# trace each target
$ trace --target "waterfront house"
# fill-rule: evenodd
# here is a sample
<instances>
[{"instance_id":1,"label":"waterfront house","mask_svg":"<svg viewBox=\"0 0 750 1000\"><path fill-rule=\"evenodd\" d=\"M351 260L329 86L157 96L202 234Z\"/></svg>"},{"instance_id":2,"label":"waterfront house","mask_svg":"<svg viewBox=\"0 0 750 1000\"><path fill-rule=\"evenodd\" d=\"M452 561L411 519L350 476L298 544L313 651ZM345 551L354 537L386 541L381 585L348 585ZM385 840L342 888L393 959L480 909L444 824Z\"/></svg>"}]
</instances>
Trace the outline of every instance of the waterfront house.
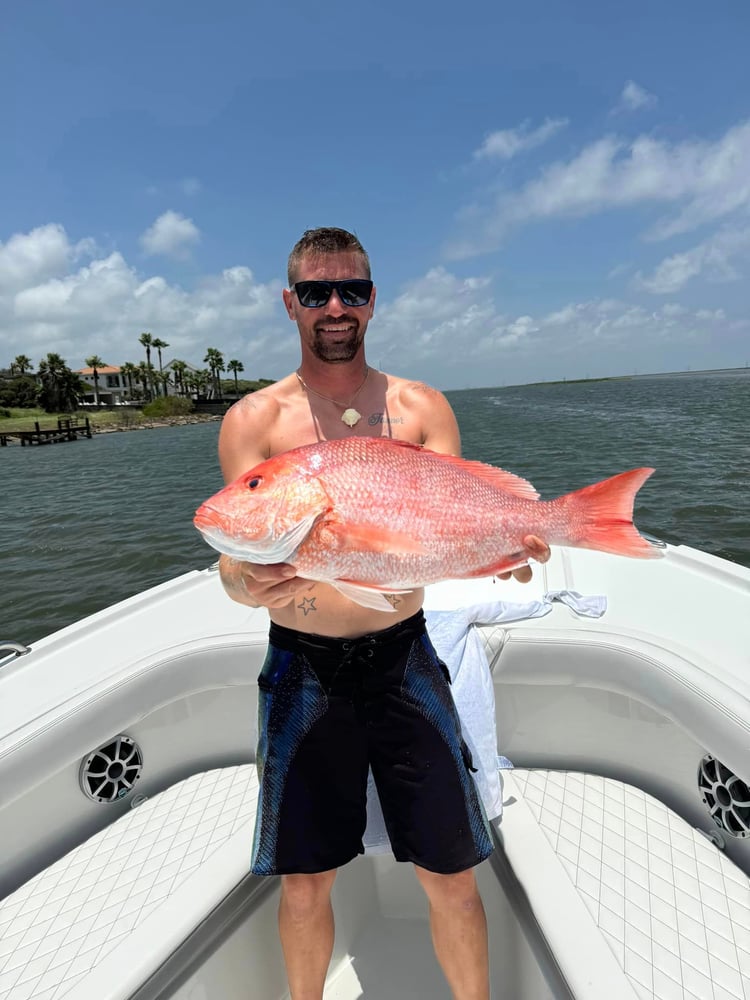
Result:
<instances>
[{"instance_id":1,"label":"waterfront house","mask_svg":"<svg viewBox=\"0 0 750 1000\"><path fill-rule=\"evenodd\" d=\"M105 365L97 369L98 375L98 401L100 405L107 406L120 405L128 402L130 398L126 378L121 374L120 366ZM85 404L96 404L96 397L93 368L86 367L75 371L88 388L81 401Z\"/></svg>"}]
</instances>

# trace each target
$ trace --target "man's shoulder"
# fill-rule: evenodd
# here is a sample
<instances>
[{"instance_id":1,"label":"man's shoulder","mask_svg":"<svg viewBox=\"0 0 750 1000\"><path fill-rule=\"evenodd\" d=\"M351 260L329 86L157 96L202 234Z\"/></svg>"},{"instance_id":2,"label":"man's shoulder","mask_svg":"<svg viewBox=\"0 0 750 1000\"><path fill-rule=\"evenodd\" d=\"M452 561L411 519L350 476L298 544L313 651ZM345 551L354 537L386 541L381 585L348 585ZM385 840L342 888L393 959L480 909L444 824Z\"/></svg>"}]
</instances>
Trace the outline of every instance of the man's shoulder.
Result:
<instances>
[{"instance_id":1,"label":"man's shoulder","mask_svg":"<svg viewBox=\"0 0 750 1000\"><path fill-rule=\"evenodd\" d=\"M423 381L388 375L389 389L396 394L401 404L409 408L418 409L425 408L431 408L437 405L447 405L447 400L441 391Z\"/></svg>"},{"instance_id":2,"label":"man's shoulder","mask_svg":"<svg viewBox=\"0 0 750 1000\"><path fill-rule=\"evenodd\" d=\"M291 375L261 389L248 393L231 406L225 416L225 421L236 423L252 422L261 419L265 422L279 413L292 385Z\"/></svg>"},{"instance_id":3,"label":"man's shoulder","mask_svg":"<svg viewBox=\"0 0 750 1000\"><path fill-rule=\"evenodd\" d=\"M407 425L412 429L405 437L436 451L456 455L460 454L460 434L454 412L449 402L442 392L425 382L393 376L389 376L389 393L394 404L393 410L403 414Z\"/></svg>"}]
</instances>

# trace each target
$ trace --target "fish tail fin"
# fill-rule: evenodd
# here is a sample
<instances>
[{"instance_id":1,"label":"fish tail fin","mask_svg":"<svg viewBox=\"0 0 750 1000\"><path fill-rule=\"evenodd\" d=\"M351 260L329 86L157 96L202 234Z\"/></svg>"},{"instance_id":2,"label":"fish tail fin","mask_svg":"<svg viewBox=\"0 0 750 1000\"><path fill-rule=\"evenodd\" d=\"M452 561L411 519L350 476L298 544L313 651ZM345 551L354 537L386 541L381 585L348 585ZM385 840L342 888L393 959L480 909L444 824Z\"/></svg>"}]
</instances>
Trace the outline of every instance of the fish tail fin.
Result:
<instances>
[{"instance_id":1,"label":"fish tail fin","mask_svg":"<svg viewBox=\"0 0 750 1000\"><path fill-rule=\"evenodd\" d=\"M564 506L570 526L567 539L561 542L577 547L592 549L635 558L658 558L664 553L640 535L633 523L633 506L636 493L655 470L650 468L639 468L615 476L566 495L553 502Z\"/></svg>"}]
</instances>

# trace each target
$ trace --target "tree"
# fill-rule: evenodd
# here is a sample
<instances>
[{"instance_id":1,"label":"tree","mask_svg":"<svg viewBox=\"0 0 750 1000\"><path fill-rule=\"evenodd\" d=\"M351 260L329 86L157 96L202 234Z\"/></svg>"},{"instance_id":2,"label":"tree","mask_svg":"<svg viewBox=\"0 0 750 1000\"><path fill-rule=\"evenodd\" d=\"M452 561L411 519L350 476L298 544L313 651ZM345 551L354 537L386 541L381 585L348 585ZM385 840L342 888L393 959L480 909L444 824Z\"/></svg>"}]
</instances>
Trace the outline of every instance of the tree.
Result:
<instances>
[{"instance_id":1,"label":"tree","mask_svg":"<svg viewBox=\"0 0 750 1000\"><path fill-rule=\"evenodd\" d=\"M185 381L185 377L188 367L187 363L178 359L172 361L171 366L174 377L174 381L175 387L179 395L185 395L186 388Z\"/></svg>"},{"instance_id":2,"label":"tree","mask_svg":"<svg viewBox=\"0 0 750 1000\"><path fill-rule=\"evenodd\" d=\"M136 365L130 362L126 362L121 367L121 374L127 381L129 398L133 398L133 378L137 377L138 369Z\"/></svg>"},{"instance_id":3,"label":"tree","mask_svg":"<svg viewBox=\"0 0 750 1000\"><path fill-rule=\"evenodd\" d=\"M99 377L99 373L98 369L105 366L105 363L97 354L85 359L86 366L92 368L94 383L95 406L99 407L99 388L98 383Z\"/></svg>"},{"instance_id":4,"label":"tree","mask_svg":"<svg viewBox=\"0 0 750 1000\"><path fill-rule=\"evenodd\" d=\"M196 394L199 395L205 394L205 391L211 379L210 373L205 369L203 370L196 370L190 375L188 380L191 387Z\"/></svg>"},{"instance_id":5,"label":"tree","mask_svg":"<svg viewBox=\"0 0 750 1000\"><path fill-rule=\"evenodd\" d=\"M58 412L74 412L77 407L80 396L85 392L85 387L80 378L72 371L68 367L64 359L57 353L51 352L39 363L38 374L42 386L39 398L39 402L46 412L53 413Z\"/></svg>"},{"instance_id":6,"label":"tree","mask_svg":"<svg viewBox=\"0 0 750 1000\"><path fill-rule=\"evenodd\" d=\"M154 345L154 339L150 333L142 333L138 339L138 343L143 345L146 349L146 364L150 370L151 368L151 349ZM143 387L147 399L151 399L151 392L148 384L144 382Z\"/></svg>"},{"instance_id":7,"label":"tree","mask_svg":"<svg viewBox=\"0 0 750 1000\"><path fill-rule=\"evenodd\" d=\"M153 395L152 386L152 382L154 371L153 365L141 361L137 367L137 376L138 380L141 384L144 396L149 402Z\"/></svg>"},{"instance_id":8,"label":"tree","mask_svg":"<svg viewBox=\"0 0 750 1000\"><path fill-rule=\"evenodd\" d=\"M0 382L0 407L32 408L37 406L40 389L36 379L30 375L19 375L7 381Z\"/></svg>"},{"instance_id":9,"label":"tree","mask_svg":"<svg viewBox=\"0 0 750 1000\"><path fill-rule=\"evenodd\" d=\"M157 337L152 340L151 346L156 349L158 353L159 363L159 371L162 372L162 349L167 347L170 345L168 343Z\"/></svg>"},{"instance_id":10,"label":"tree","mask_svg":"<svg viewBox=\"0 0 750 1000\"><path fill-rule=\"evenodd\" d=\"M204 359L204 363L208 364L211 375L212 389L214 395L217 399L221 398L221 387L219 379L219 373L225 370L225 365L222 353L217 348L208 348Z\"/></svg>"},{"instance_id":11,"label":"tree","mask_svg":"<svg viewBox=\"0 0 750 1000\"><path fill-rule=\"evenodd\" d=\"M239 361L235 359L232 359L227 363L226 370L232 372L234 376L235 386L235 394L239 396L238 379L238 373L244 372L244 365Z\"/></svg>"},{"instance_id":12,"label":"tree","mask_svg":"<svg viewBox=\"0 0 750 1000\"><path fill-rule=\"evenodd\" d=\"M145 348L146 356L146 363L150 368L151 362L151 348L153 345L153 338L151 334L147 332L143 332L139 338L139 343Z\"/></svg>"},{"instance_id":13,"label":"tree","mask_svg":"<svg viewBox=\"0 0 750 1000\"><path fill-rule=\"evenodd\" d=\"M153 377L156 387L161 386L162 391L165 398L169 395L168 390L168 386L170 383L170 375L168 371L160 371L154 372ZM159 395L158 391L156 395Z\"/></svg>"},{"instance_id":14,"label":"tree","mask_svg":"<svg viewBox=\"0 0 750 1000\"><path fill-rule=\"evenodd\" d=\"M26 372L32 370L33 365L30 359L25 354L19 354L10 365L10 371L11 375L23 376Z\"/></svg>"}]
</instances>

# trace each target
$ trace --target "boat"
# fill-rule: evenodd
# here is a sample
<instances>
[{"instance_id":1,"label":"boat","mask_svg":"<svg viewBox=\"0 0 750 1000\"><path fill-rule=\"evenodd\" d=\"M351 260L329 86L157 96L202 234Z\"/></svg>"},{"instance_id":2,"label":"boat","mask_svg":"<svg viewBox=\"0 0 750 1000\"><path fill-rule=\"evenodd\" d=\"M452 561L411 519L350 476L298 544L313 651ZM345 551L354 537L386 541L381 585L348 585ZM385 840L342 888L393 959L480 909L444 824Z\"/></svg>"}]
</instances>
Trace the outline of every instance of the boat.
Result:
<instances>
[{"instance_id":1,"label":"boat","mask_svg":"<svg viewBox=\"0 0 750 1000\"><path fill-rule=\"evenodd\" d=\"M443 582L427 588L427 614L478 607L469 629L481 640L494 699L504 809L492 824L497 849L476 871L489 922L493 997L519 1000L748 999L750 991L750 569L685 546L665 545L662 560L642 561L561 547L526 585L489 579ZM26 647L20 642L0 644L0 1000L280 1000L288 995L276 926L279 879L254 877L248 870L257 794L255 764L257 677L265 652L268 613L229 601L214 566L189 572L107 608ZM333 1000L449 997L430 944L426 902L410 869L382 850L364 854L339 872L333 891L338 932L325 995ZM539 613L482 621L482 609L532 605ZM577 599L599 601L597 615L582 614Z\"/></svg>"}]
</instances>

